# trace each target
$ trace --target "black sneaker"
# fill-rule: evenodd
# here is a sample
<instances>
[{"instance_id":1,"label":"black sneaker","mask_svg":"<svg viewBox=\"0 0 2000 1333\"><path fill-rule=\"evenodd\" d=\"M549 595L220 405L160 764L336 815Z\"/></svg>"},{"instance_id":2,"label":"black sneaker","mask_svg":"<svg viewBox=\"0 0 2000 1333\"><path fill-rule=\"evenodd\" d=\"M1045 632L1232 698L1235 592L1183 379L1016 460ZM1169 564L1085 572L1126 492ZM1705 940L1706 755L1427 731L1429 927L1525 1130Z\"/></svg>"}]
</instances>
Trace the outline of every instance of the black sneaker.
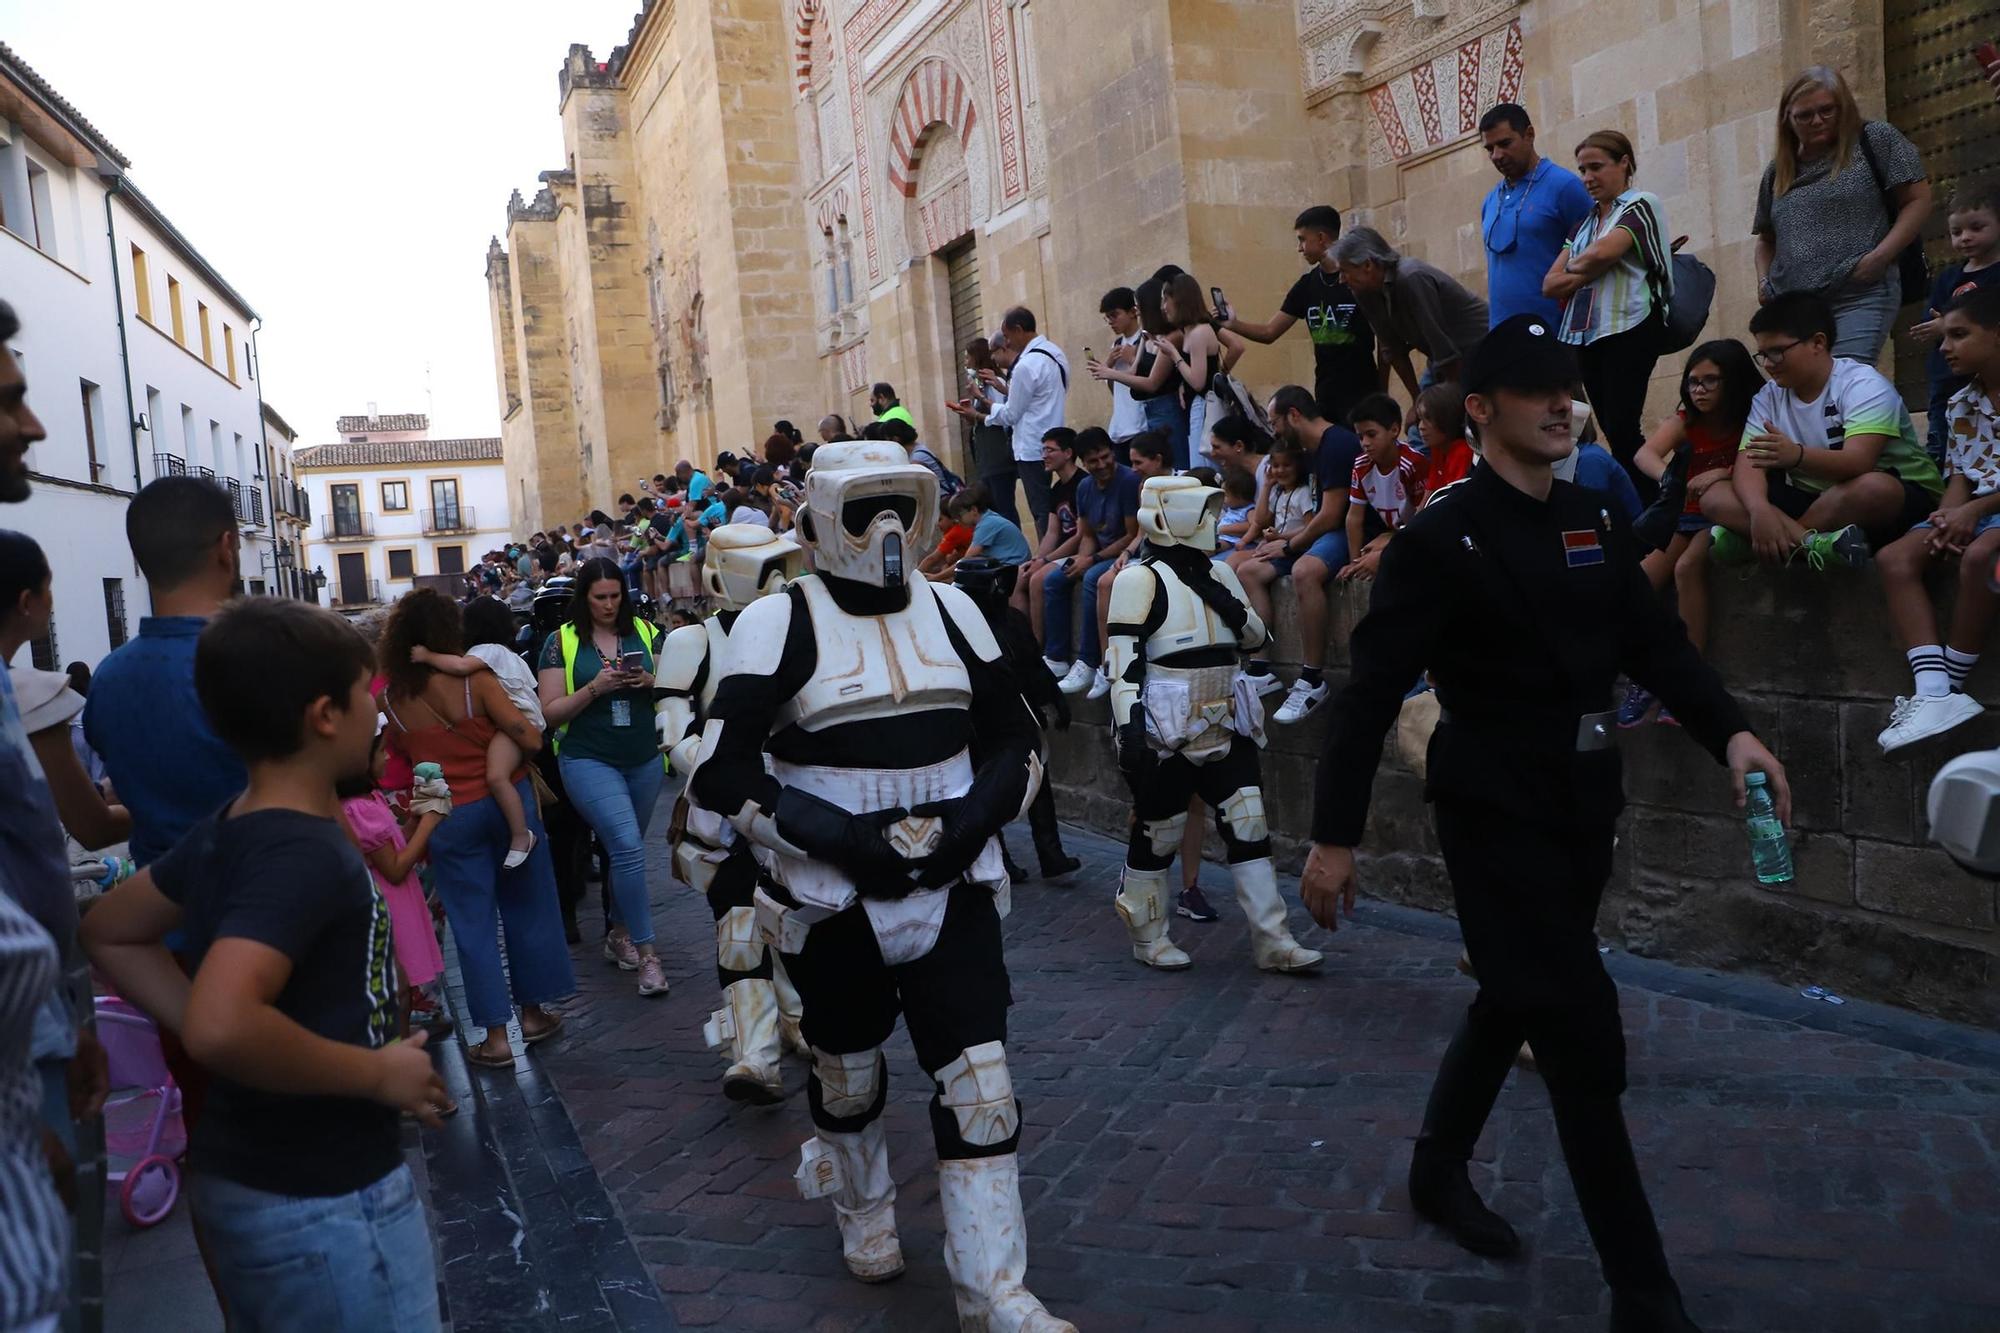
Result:
<instances>
[{"instance_id":1,"label":"black sneaker","mask_svg":"<svg viewBox=\"0 0 2000 1333\"><path fill-rule=\"evenodd\" d=\"M1197 922L1213 922L1218 920L1218 915L1198 886L1192 886L1182 890L1176 902L1176 914Z\"/></svg>"}]
</instances>

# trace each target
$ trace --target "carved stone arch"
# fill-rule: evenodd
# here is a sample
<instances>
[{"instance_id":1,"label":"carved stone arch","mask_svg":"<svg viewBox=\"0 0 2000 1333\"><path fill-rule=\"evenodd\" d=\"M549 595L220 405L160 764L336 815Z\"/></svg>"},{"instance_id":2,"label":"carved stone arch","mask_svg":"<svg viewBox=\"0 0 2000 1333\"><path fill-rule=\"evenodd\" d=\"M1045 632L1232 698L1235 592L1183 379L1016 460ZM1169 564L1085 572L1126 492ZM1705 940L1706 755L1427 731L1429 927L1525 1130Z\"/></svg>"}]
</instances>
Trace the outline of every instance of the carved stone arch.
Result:
<instances>
[{"instance_id":1,"label":"carved stone arch","mask_svg":"<svg viewBox=\"0 0 2000 1333\"><path fill-rule=\"evenodd\" d=\"M794 59L798 91L802 96L809 92L814 75L815 52L815 23L822 20L826 0L799 0L794 22ZM826 30L822 22L820 30L823 34Z\"/></svg>"},{"instance_id":2,"label":"carved stone arch","mask_svg":"<svg viewBox=\"0 0 2000 1333\"><path fill-rule=\"evenodd\" d=\"M943 58L934 57L921 61L905 80L891 118L888 170L889 185L906 198L915 196L922 149L932 125L942 125L955 133L969 160L973 150L972 138L976 120L974 100L967 81Z\"/></svg>"},{"instance_id":3,"label":"carved stone arch","mask_svg":"<svg viewBox=\"0 0 2000 1333\"><path fill-rule=\"evenodd\" d=\"M1360 76L1365 73L1369 56L1387 31L1380 23L1365 21L1355 27L1349 36L1342 58L1340 74Z\"/></svg>"}]
</instances>

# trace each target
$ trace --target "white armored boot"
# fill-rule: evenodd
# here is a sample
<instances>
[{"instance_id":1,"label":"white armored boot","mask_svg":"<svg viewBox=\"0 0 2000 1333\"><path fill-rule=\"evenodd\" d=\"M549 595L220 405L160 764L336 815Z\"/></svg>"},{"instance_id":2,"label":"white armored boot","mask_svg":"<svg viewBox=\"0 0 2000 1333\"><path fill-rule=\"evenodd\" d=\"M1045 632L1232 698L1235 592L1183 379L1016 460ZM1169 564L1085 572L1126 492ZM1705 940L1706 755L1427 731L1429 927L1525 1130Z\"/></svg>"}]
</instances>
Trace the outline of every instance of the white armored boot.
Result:
<instances>
[{"instance_id":1,"label":"white armored boot","mask_svg":"<svg viewBox=\"0 0 2000 1333\"><path fill-rule=\"evenodd\" d=\"M1130 935L1133 955L1138 961L1163 970L1177 970L1191 966L1191 958L1171 941L1168 931L1166 872L1137 870L1128 865L1124 869L1120 889L1115 899L1115 906Z\"/></svg>"},{"instance_id":2,"label":"white armored boot","mask_svg":"<svg viewBox=\"0 0 2000 1333\"><path fill-rule=\"evenodd\" d=\"M946 1259L963 1333L1077 1333L1073 1325L1054 1316L1025 1288L1026 1232L1020 1193L1017 1153L982 1158L947 1160L939 1162L940 1199L946 1232Z\"/></svg>"},{"instance_id":3,"label":"white armored boot","mask_svg":"<svg viewBox=\"0 0 2000 1333\"><path fill-rule=\"evenodd\" d=\"M804 1145L797 1181L806 1198L831 1197L840 1231L844 1259L853 1276L866 1283L886 1282L903 1274L905 1266L897 1234L894 1210L895 1188L890 1171L884 1128L879 1118L857 1133L823 1131Z\"/></svg>"},{"instance_id":4,"label":"white armored boot","mask_svg":"<svg viewBox=\"0 0 2000 1333\"><path fill-rule=\"evenodd\" d=\"M1324 960L1321 952L1299 945L1288 930L1285 905L1280 895L1273 862L1267 857L1230 866L1239 903L1243 909L1250 932L1256 966L1260 969L1281 972L1300 972L1316 967Z\"/></svg>"},{"instance_id":5,"label":"white armored boot","mask_svg":"<svg viewBox=\"0 0 2000 1333\"><path fill-rule=\"evenodd\" d=\"M775 948L770 948L769 955L772 966L772 983L776 991L780 1040L783 1053L811 1059L811 1051L802 1033L802 1001L799 993L789 977L782 956Z\"/></svg>"},{"instance_id":6,"label":"white armored boot","mask_svg":"<svg viewBox=\"0 0 2000 1333\"><path fill-rule=\"evenodd\" d=\"M723 990L727 1006L711 1019L711 1040L716 1049L726 1048L732 1062L723 1077L723 1092L732 1100L771 1106L783 1100L786 1091L779 1065L781 1055L777 990L770 981L752 978L733 982Z\"/></svg>"}]
</instances>

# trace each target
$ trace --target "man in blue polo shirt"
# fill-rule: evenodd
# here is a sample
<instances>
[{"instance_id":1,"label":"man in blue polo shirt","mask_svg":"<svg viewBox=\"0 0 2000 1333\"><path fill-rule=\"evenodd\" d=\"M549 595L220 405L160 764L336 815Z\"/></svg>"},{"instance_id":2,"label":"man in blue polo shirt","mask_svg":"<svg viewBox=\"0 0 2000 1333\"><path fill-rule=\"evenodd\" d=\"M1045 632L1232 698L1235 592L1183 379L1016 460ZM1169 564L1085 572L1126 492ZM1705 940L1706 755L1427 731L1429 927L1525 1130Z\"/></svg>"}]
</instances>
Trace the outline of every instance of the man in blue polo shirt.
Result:
<instances>
[{"instance_id":1,"label":"man in blue polo shirt","mask_svg":"<svg viewBox=\"0 0 2000 1333\"><path fill-rule=\"evenodd\" d=\"M195 642L208 621L233 592L238 576L239 533L230 496L213 482L194 476L169 476L146 485L129 505L126 520L127 539L150 588L155 614L141 619L138 635L106 657L96 670L84 717L84 733L132 818L131 855L141 868L165 854L185 832L247 786L247 774L238 756L212 731L194 687Z\"/></svg>"},{"instance_id":2,"label":"man in blue polo shirt","mask_svg":"<svg viewBox=\"0 0 2000 1333\"><path fill-rule=\"evenodd\" d=\"M1482 236L1487 258L1489 324L1494 327L1515 314L1529 314L1553 322L1559 316L1558 302L1542 295L1542 283L1561 247L1593 204L1580 179L1572 172L1536 153L1534 127L1524 107L1504 102L1490 109L1478 123L1486 153L1502 178L1485 197L1482 207Z\"/></svg>"}]
</instances>

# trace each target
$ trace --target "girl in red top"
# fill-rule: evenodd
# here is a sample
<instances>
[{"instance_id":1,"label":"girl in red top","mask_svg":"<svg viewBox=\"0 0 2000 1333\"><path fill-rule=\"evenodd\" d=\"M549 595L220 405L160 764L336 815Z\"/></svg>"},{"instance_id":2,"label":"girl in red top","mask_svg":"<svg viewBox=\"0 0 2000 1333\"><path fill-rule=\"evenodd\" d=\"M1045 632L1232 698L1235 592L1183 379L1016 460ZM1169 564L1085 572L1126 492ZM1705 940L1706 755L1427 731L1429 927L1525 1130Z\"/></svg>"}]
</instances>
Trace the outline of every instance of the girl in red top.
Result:
<instances>
[{"instance_id":1,"label":"girl in red top","mask_svg":"<svg viewBox=\"0 0 2000 1333\"><path fill-rule=\"evenodd\" d=\"M1677 412L1655 428L1633 461L1640 470L1658 481L1676 452L1690 450L1686 503L1676 534L1665 549L1648 554L1641 563L1656 590L1663 590L1671 578L1689 638L1698 649L1705 646L1708 618L1706 574L1711 522L1702 512L1702 498L1711 487L1729 477L1762 377L1746 348L1735 339L1719 339L1696 346L1685 361ZM1644 723L1656 703L1648 692L1633 684L1620 710L1619 725L1630 728ZM1662 708L1657 720L1671 724L1675 720Z\"/></svg>"},{"instance_id":2,"label":"girl in red top","mask_svg":"<svg viewBox=\"0 0 2000 1333\"><path fill-rule=\"evenodd\" d=\"M1470 473L1474 460L1474 453L1466 437L1463 390L1455 383L1445 382L1432 385L1418 396L1414 410L1419 433L1430 460L1425 487L1425 503L1445 486L1464 479Z\"/></svg>"}]
</instances>

